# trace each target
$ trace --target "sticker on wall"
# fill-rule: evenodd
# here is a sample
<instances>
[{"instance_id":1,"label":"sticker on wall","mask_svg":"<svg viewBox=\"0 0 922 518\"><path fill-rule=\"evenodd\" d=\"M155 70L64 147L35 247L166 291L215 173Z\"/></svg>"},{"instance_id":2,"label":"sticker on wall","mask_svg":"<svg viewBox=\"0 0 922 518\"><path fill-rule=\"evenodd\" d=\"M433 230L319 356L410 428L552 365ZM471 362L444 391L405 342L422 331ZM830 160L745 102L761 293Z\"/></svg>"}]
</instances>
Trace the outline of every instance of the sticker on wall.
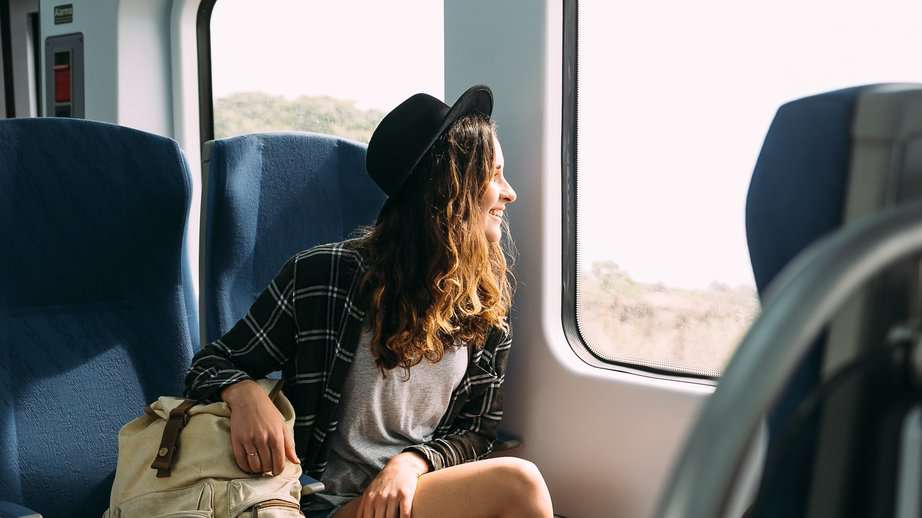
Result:
<instances>
[{"instance_id":1,"label":"sticker on wall","mask_svg":"<svg viewBox=\"0 0 922 518\"><path fill-rule=\"evenodd\" d=\"M73 22L73 4L66 4L64 5L54 6L54 24L57 25L64 24L68 24Z\"/></svg>"}]
</instances>

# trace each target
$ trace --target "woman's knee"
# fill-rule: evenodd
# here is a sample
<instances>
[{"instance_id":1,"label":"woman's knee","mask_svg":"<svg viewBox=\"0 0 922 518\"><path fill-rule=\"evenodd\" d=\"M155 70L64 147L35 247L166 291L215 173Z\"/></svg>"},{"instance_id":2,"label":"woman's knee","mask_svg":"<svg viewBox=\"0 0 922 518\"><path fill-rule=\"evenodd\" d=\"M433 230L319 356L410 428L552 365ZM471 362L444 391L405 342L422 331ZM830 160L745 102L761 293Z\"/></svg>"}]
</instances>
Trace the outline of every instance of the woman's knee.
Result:
<instances>
[{"instance_id":1,"label":"woman's knee","mask_svg":"<svg viewBox=\"0 0 922 518\"><path fill-rule=\"evenodd\" d=\"M505 457L496 459L501 461L499 468L503 473L501 479L510 486L511 496L515 499L517 509L525 516L552 516L552 508L550 495L543 477L535 464L529 461L513 457Z\"/></svg>"}]
</instances>

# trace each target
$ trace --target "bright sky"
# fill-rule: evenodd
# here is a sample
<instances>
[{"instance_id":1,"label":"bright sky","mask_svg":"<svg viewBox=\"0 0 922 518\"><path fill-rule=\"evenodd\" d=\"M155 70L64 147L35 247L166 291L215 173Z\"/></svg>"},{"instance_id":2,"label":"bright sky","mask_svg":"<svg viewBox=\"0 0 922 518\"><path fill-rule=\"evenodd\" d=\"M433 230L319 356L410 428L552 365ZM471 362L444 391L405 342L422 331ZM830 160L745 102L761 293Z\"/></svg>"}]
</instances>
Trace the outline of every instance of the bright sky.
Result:
<instances>
[{"instance_id":1,"label":"bright sky","mask_svg":"<svg viewBox=\"0 0 922 518\"><path fill-rule=\"evenodd\" d=\"M770 2L741 2L737 0L614 3L600 0L580 2L578 212L580 259L584 268L599 259L613 259L636 279L686 287L708 286L713 280L732 285L753 283L745 237L744 212L748 183L763 140L778 105L799 97L843 87L876 82L922 82L922 65L917 61L922 44L922 3L913 1L781 0Z\"/></svg>"},{"instance_id":2,"label":"bright sky","mask_svg":"<svg viewBox=\"0 0 922 518\"><path fill-rule=\"evenodd\" d=\"M239 91L261 91L293 98L302 95L325 95L357 101L359 107L387 111L415 92L424 92L440 98L444 97L443 3L431 0L260 0L258 9L252 0L218 0L212 15L212 60L214 96L218 98Z\"/></svg>"},{"instance_id":3,"label":"bright sky","mask_svg":"<svg viewBox=\"0 0 922 518\"><path fill-rule=\"evenodd\" d=\"M749 178L764 136L777 107L790 99L847 86L877 82L922 81L922 68L917 62L922 43L922 3L914 1L784 0L765 3L733 0L618 2L583 0L580 4L579 121L579 237L581 269L597 260L612 259L641 281L700 288L716 281L732 285L753 283L744 230L744 207ZM325 95L356 100L360 106L387 111L412 93L423 91L443 99L443 2L436 0L345 1L263 0L279 7L252 9L251 0L219 0L212 18L214 92L217 98L237 91L260 91L288 96Z\"/></svg>"}]
</instances>

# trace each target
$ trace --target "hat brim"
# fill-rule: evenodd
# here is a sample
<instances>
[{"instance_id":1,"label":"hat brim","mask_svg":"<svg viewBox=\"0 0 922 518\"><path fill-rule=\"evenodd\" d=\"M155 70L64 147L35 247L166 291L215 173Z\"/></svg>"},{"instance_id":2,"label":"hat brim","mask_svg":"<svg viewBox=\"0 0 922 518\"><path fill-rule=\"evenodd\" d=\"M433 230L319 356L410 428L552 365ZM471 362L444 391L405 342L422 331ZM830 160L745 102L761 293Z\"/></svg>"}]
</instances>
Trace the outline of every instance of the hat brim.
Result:
<instances>
[{"instance_id":1,"label":"hat brim","mask_svg":"<svg viewBox=\"0 0 922 518\"><path fill-rule=\"evenodd\" d=\"M479 114L489 117L492 115L493 103L493 97L492 92L487 86L481 85L477 85L470 88L463 93L450 109L440 129L439 136L456 121L466 115Z\"/></svg>"},{"instance_id":2,"label":"hat brim","mask_svg":"<svg viewBox=\"0 0 922 518\"><path fill-rule=\"evenodd\" d=\"M424 150L413 164L411 168L411 176L422 159L429 151L440 136L458 120L468 115L480 114L489 117L492 115L493 103L493 97L491 89L484 85L476 85L471 87L462 94L451 107L445 117L439 129L430 140Z\"/></svg>"}]
</instances>

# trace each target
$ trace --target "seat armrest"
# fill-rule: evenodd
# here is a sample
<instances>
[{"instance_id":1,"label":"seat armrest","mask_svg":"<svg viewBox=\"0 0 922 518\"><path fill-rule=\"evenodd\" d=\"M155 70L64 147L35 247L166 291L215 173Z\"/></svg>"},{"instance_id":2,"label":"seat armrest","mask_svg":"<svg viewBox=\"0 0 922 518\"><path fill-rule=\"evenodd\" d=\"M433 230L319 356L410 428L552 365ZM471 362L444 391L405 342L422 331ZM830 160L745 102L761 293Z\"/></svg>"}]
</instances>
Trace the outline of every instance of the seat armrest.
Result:
<instances>
[{"instance_id":1,"label":"seat armrest","mask_svg":"<svg viewBox=\"0 0 922 518\"><path fill-rule=\"evenodd\" d=\"M0 518L42 518L41 514L23 506L7 501L0 501Z\"/></svg>"},{"instance_id":2,"label":"seat armrest","mask_svg":"<svg viewBox=\"0 0 922 518\"><path fill-rule=\"evenodd\" d=\"M325 485L321 482L303 473L299 479L302 486L301 496L306 496L323 491L325 489Z\"/></svg>"}]
</instances>

